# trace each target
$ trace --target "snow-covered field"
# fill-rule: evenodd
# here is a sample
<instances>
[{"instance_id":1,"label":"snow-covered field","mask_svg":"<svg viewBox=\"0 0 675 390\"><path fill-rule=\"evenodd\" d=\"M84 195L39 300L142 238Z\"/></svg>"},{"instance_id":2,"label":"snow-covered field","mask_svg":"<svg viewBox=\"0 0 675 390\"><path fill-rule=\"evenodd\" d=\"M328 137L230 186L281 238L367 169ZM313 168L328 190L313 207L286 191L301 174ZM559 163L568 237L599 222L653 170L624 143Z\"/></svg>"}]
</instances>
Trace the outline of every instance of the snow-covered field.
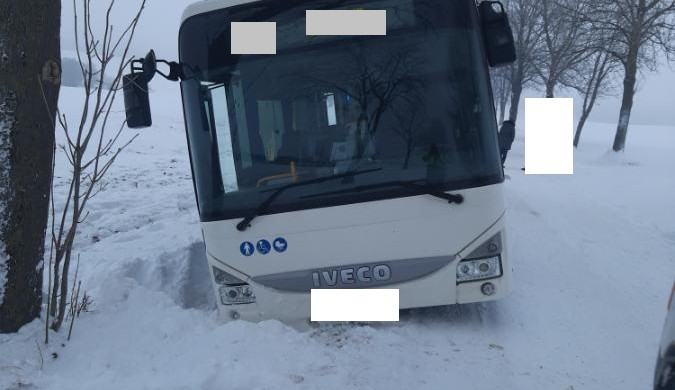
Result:
<instances>
[{"instance_id":1,"label":"snow-covered field","mask_svg":"<svg viewBox=\"0 0 675 390\"><path fill-rule=\"evenodd\" d=\"M518 138L507 165L509 243L514 265L514 294L497 303L414 310L402 313L401 323L324 325L301 332L277 322L220 324L216 319L212 294L208 283L188 161L178 90L173 86L152 94L155 127L143 131L110 173L108 188L90 203L90 214L77 240L83 286L94 299L93 310L76 320L71 342L53 333L48 347L43 345L44 323L38 320L15 335L0 335L0 389L474 389L596 389L649 389L666 303L675 272L675 127L632 126L625 155L608 154L614 126L596 123L588 126L576 155L574 176L524 176L522 138ZM80 99L80 90L63 88L61 101L67 112L75 113ZM55 181L62 192L67 169L60 163ZM120 99L116 119L123 116Z\"/></svg>"}]
</instances>

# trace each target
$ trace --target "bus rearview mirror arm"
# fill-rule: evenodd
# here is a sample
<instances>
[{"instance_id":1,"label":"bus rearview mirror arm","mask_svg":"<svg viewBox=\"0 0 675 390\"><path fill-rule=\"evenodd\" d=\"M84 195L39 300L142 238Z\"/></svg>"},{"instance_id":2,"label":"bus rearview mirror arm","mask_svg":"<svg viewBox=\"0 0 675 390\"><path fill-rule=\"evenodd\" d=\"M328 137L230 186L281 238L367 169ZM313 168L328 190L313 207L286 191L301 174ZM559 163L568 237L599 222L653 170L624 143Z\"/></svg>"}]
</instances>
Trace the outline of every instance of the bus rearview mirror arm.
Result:
<instances>
[{"instance_id":1,"label":"bus rearview mirror arm","mask_svg":"<svg viewBox=\"0 0 675 390\"><path fill-rule=\"evenodd\" d=\"M132 60L130 65L131 69L131 73L123 76L123 85L124 97L127 125L130 128L144 128L152 125L152 121L148 90L149 82L158 74L170 81L178 81L184 78L182 65L176 62L171 62L164 60L157 60L153 49L142 59ZM157 63L167 64L170 73L166 74L157 69Z\"/></svg>"}]
</instances>

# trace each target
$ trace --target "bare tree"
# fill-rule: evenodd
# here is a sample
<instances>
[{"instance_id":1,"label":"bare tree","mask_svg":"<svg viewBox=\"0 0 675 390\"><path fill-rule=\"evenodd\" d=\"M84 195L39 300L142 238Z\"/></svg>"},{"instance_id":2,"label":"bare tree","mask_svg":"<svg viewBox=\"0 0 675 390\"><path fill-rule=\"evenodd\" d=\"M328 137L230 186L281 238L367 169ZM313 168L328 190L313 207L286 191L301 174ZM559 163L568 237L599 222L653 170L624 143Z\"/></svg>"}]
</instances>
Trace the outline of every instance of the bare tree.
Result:
<instances>
[{"instance_id":1,"label":"bare tree","mask_svg":"<svg viewBox=\"0 0 675 390\"><path fill-rule=\"evenodd\" d=\"M675 52L675 0L586 0L592 4L582 16L592 23L594 31L600 34L610 35L615 37L612 47L608 48L608 53L621 63L623 70L623 83L622 100L616 134L613 145L613 151L620 151L624 149L636 88L638 72L643 69L656 70L660 54L665 53L668 57Z\"/></svg>"},{"instance_id":2,"label":"bare tree","mask_svg":"<svg viewBox=\"0 0 675 390\"><path fill-rule=\"evenodd\" d=\"M105 17L102 36L95 36L90 5L92 0L83 0L81 7L83 19L79 21L76 0L72 0L75 14L75 37L79 64L84 80L85 101L80 116L72 127L65 114L59 113L58 118L60 126L64 131L67 142L59 147L67 158L71 168L69 188L58 216L54 212L54 206L52 202L52 231L53 259L51 259L53 276L49 302L49 313L54 318L51 327L56 331L62 326L68 302L69 271L73 247L79 224L87 217L86 210L89 201L106 188L103 179L121 152L132 142L135 137L120 145L120 136L125 123L120 124L118 129L109 137L107 133L111 108L120 89L123 72L132 59L129 55L129 48L146 2L142 0L139 8L132 20L115 36L111 15L116 0L110 0ZM112 84L109 89L105 88L109 76L112 76Z\"/></svg>"},{"instance_id":3,"label":"bare tree","mask_svg":"<svg viewBox=\"0 0 675 390\"><path fill-rule=\"evenodd\" d=\"M61 5L60 0L43 1L29 0L1 0L0 5L0 332L13 332L39 316L42 298L42 281L45 233L48 221L49 191L52 174L52 159L54 147L55 115L60 86L60 27Z\"/></svg>"},{"instance_id":4,"label":"bare tree","mask_svg":"<svg viewBox=\"0 0 675 390\"><path fill-rule=\"evenodd\" d=\"M413 56L414 48L409 47L384 54L370 52L363 47L359 47L347 53L352 60L349 67L345 67L338 76L339 82L335 82L334 68L322 69L315 66L303 73L303 80L297 80L297 86L308 81L314 86L321 86L331 90L337 90L352 98L356 102L359 112L359 118L357 128L355 165L359 163L366 157L367 147L379 129L383 117L387 112L391 112L395 103L406 98L412 98L422 85L422 80L414 75L414 70L422 60L419 56ZM297 78L297 73L293 72L292 79ZM324 75L327 70L330 77Z\"/></svg>"},{"instance_id":5,"label":"bare tree","mask_svg":"<svg viewBox=\"0 0 675 390\"><path fill-rule=\"evenodd\" d=\"M490 75L493 94L495 101L495 106L499 123L503 123L506 113L506 107L508 102L511 89L511 77L512 71L511 66L503 66L505 67L493 68L490 71Z\"/></svg>"},{"instance_id":6,"label":"bare tree","mask_svg":"<svg viewBox=\"0 0 675 390\"><path fill-rule=\"evenodd\" d=\"M402 99L402 103L397 105L393 111L393 113L397 121L396 125L393 127L393 131L401 138L405 145L406 151L402 169L408 169L412 153L417 146L419 139L419 130L422 126L421 122L427 117L424 113L424 108L419 99L415 96L411 96L406 98Z\"/></svg>"},{"instance_id":7,"label":"bare tree","mask_svg":"<svg viewBox=\"0 0 675 390\"><path fill-rule=\"evenodd\" d=\"M578 66L579 69L577 77L572 79L568 85L577 90L583 98L581 114L576 128L573 145L578 148L582 131L586 122L592 111L598 98L607 95L612 89L610 83L612 74L615 72L618 64L610 54L605 50L598 50L586 61Z\"/></svg>"},{"instance_id":8,"label":"bare tree","mask_svg":"<svg viewBox=\"0 0 675 390\"><path fill-rule=\"evenodd\" d=\"M576 67L592 54L590 49L591 43L590 36L592 32L587 21L578 16L588 4L585 0L540 0L540 18L542 37L540 55L535 58L535 70L545 89L545 96L553 99L555 87L561 83L564 84Z\"/></svg>"},{"instance_id":9,"label":"bare tree","mask_svg":"<svg viewBox=\"0 0 675 390\"><path fill-rule=\"evenodd\" d=\"M513 30L517 58L515 62L511 67L511 93L510 102L509 119L515 122L517 118L519 104L522 92L525 87L535 81L536 73L536 63L541 40L541 23L539 23L540 7L540 0L509 0L505 4Z\"/></svg>"}]
</instances>

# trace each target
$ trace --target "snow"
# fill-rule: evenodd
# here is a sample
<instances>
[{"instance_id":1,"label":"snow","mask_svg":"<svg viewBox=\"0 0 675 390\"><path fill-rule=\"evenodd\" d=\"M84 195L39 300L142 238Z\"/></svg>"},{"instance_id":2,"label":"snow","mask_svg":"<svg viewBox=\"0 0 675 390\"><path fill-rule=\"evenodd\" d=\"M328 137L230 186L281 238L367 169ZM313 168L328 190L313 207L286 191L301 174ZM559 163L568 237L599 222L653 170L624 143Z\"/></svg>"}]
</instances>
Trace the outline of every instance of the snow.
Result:
<instances>
[{"instance_id":1,"label":"snow","mask_svg":"<svg viewBox=\"0 0 675 390\"><path fill-rule=\"evenodd\" d=\"M75 322L72 341L65 342L65 332L52 334L49 346L43 345L44 323L39 319L14 335L0 335L0 389L24 387L38 389L439 389L644 389L650 386L668 292L675 273L675 210L670 202L675 185L675 127L634 126L629 130L626 151L621 154L609 153L616 124L589 123L575 157L574 176L527 176L521 171L523 152L522 127L507 162L508 243L514 269L514 293L500 302L403 311L400 323L323 325L299 331L275 321L218 323L211 288L208 284L188 160L178 88L158 83L151 96L155 127L140 131L140 137L122 154L110 174L108 188L90 203L90 214L78 235L75 252L81 254L80 274L85 288L94 300L93 308ZM60 97L67 113L76 110L82 91L64 87ZM55 182L60 192L65 192L66 167L59 160ZM118 121L123 115L120 97L114 116ZM128 129L125 138L136 133Z\"/></svg>"}]
</instances>

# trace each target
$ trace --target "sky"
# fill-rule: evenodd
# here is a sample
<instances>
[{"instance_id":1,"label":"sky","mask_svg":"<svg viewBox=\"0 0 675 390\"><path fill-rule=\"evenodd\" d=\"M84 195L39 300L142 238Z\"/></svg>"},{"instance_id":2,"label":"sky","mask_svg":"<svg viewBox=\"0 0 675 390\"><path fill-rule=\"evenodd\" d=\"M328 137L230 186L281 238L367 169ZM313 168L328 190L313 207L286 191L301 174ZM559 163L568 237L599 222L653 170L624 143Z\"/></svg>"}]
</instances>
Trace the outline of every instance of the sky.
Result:
<instances>
[{"instance_id":1,"label":"sky","mask_svg":"<svg viewBox=\"0 0 675 390\"><path fill-rule=\"evenodd\" d=\"M187 6L196 0L148 0L132 46L133 52L137 57L144 56L150 49L154 49L159 58L177 59L178 35L182 13ZM73 1L64 0L62 4L62 50L75 50L73 24ZM139 0L117 0L111 20L119 20L118 31L129 22L138 10ZM105 14L109 1L104 0L92 1L92 19L99 20L102 26L105 21ZM78 9L78 16L81 21L82 11ZM82 0L78 0L79 5Z\"/></svg>"},{"instance_id":2,"label":"sky","mask_svg":"<svg viewBox=\"0 0 675 390\"><path fill-rule=\"evenodd\" d=\"M158 57L169 60L177 60L178 33L182 13L186 6L196 1L193 0L148 0L132 48L132 54L137 57L143 57L150 49L154 49ZM660 66L658 73L647 73L641 76L630 123L660 125L675 125L675 101L672 97L675 89L675 62L669 66L665 63ZM616 122L620 105L620 96L600 99L590 120L602 122ZM75 51L73 27L73 10L72 1L65 0L63 4L62 21L62 49L66 51ZM118 30L135 14L140 0L118 0L111 20L120 20ZM92 15L103 23L108 1L94 1L92 5ZM571 97L571 92L560 91L557 97ZM528 97L539 97L535 91Z\"/></svg>"}]
</instances>

